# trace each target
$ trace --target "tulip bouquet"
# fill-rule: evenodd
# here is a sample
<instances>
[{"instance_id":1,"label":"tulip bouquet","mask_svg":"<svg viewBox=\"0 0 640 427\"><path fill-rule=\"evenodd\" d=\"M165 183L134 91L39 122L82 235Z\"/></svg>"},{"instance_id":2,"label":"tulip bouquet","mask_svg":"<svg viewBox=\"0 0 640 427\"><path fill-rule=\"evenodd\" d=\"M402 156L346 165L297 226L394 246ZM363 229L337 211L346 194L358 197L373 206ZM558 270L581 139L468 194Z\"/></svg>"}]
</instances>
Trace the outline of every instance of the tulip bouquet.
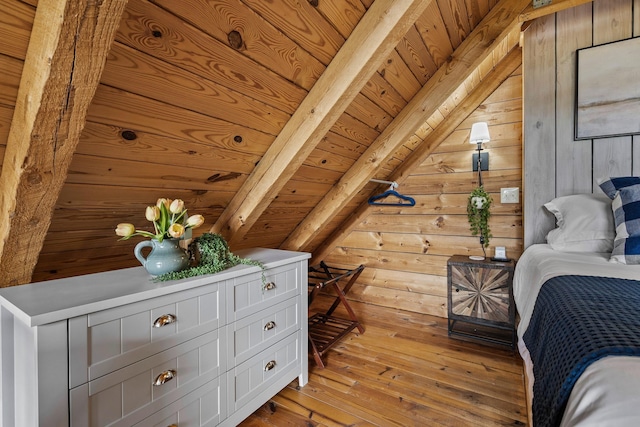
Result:
<instances>
[{"instance_id":1,"label":"tulip bouquet","mask_svg":"<svg viewBox=\"0 0 640 427\"><path fill-rule=\"evenodd\" d=\"M196 228L204 223L204 217L201 215L194 215L187 217L187 211L182 200L178 199L174 200L159 198L155 206L148 206L145 212L145 216L147 220L152 222L154 226L154 233L143 230L136 230L134 225L129 223L119 223L115 231L122 241L138 235L162 242L166 238L178 238L182 237L187 229Z\"/></svg>"}]
</instances>

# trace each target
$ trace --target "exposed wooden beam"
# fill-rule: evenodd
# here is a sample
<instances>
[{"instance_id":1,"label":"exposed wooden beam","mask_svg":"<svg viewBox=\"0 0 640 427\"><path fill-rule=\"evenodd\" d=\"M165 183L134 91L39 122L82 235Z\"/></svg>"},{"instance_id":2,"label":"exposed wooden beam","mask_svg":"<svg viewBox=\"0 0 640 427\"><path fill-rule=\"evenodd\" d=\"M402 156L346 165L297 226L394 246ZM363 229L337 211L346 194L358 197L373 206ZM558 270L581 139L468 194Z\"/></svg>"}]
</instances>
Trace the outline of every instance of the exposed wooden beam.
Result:
<instances>
[{"instance_id":1,"label":"exposed wooden beam","mask_svg":"<svg viewBox=\"0 0 640 427\"><path fill-rule=\"evenodd\" d=\"M587 3L593 2L593 0L553 0L550 4L536 8L534 8L532 3L524 10L519 19L520 22L525 22L561 11L570 8Z\"/></svg>"},{"instance_id":2,"label":"exposed wooden beam","mask_svg":"<svg viewBox=\"0 0 640 427\"><path fill-rule=\"evenodd\" d=\"M381 60L386 57L402 38L432 0L376 0L362 18L348 39L297 109L249 177L210 230L222 234L229 242L231 246L242 239L275 197L333 125L377 69Z\"/></svg>"},{"instance_id":3,"label":"exposed wooden beam","mask_svg":"<svg viewBox=\"0 0 640 427\"><path fill-rule=\"evenodd\" d=\"M423 123L458 89L485 58L492 54L511 33L519 28L518 17L528 4L529 0L501 0L489 13L452 55L451 60L440 68L394 120L327 194L281 246L286 249L299 250L305 247L317 234L349 201L356 193L360 191L401 145L410 138ZM517 44L517 38L511 37Z\"/></svg>"},{"instance_id":4,"label":"exposed wooden beam","mask_svg":"<svg viewBox=\"0 0 640 427\"><path fill-rule=\"evenodd\" d=\"M25 61L0 177L0 287L22 284L30 281L49 226L57 198L62 187L86 117L86 113L98 85L108 52L120 22L127 0L106 0L99 2L87 0L46 0L38 4Z\"/></svg>"},{"instance_id":5,"label":"exposed wooden beam","mask_svg":"<svg viewBox=\"0 0 640 427\"><path fill-rule=\"evenodd\" d=\"M482 81L428 136L388 179L400 184L407 179L413 169L425 161L438 146L506 80L522 63L521 49L515 47ZM315 250L311 264L317 263L323 259L359 224L372 212L366 201L356 209L334 233L319 247Z\"/></svg>"}]
</instances>

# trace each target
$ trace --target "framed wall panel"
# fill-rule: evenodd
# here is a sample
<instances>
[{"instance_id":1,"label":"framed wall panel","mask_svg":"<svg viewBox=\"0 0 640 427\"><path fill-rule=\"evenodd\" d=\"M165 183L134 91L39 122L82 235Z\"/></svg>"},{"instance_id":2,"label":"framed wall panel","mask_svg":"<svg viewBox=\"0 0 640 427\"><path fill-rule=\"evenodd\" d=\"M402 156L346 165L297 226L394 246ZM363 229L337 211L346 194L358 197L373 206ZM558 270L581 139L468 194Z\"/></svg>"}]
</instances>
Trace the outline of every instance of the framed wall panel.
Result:
<instances>
[{"instance_id":1,"label":"framed wall panel","mask_svg":"<svg viewBox=\"0 0 640 427\"><path fill-rule=\"evenodd\" d=\"M640 80L638 76L640 69L640 38L632 38L615 42L577 50L576 118L575 139L589 139L636 134L640 133Z\"/></svg>"}]
</instances>

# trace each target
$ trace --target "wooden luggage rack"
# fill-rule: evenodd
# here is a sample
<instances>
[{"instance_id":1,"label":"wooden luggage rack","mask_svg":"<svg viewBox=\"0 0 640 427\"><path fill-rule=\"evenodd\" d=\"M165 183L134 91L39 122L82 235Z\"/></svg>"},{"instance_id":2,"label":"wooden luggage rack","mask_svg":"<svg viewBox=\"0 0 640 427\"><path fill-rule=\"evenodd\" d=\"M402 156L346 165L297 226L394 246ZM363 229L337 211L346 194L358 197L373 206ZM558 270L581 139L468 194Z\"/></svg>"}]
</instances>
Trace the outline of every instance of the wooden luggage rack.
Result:
<instances>
[{"instance_id":1,"label":"wooden luggage rack","mask_svg":"<svg viewBox=\"0 0 640 427\"><path fill-rule=\"evenodd\" d=\"M364 269L364 264L352 269L346 269L329 266L323 262L318 265L309 267L308 280L310 291L308 295L309 308L316 295L325 287L331 288L337 295L336 299L326 313L317 313L310 317L308 331L310 347L317 365L324 369L324 364L321 358L326 351L356 327L361 334L365 331L346 299L346 295ZM349 319L334 317L333 313L341 302L348 313Z\"/></svg>"}]
</instances>

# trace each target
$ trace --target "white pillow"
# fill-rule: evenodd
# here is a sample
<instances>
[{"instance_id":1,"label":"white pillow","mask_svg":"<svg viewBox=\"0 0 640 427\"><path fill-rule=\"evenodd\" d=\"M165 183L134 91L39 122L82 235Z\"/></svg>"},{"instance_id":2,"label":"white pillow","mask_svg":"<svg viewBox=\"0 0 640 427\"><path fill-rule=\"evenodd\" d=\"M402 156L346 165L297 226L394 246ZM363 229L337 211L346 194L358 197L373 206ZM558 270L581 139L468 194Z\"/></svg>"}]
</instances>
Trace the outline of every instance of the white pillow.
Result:
<instances>
[{"instance_id":1,"label":"white pillow","mask_svg":"<svg viewBox=\"0 0 640 427\"><path fill-rule=\"evenodd\" d=\"M543 206L556 217L557 228L547 233L547 242L553 249L566 252L594 252L611 253L615 236L614 220L611 205L612 201L606 195L598 194L577 194L554 199Z\"/></svg>"}]
</instances>

